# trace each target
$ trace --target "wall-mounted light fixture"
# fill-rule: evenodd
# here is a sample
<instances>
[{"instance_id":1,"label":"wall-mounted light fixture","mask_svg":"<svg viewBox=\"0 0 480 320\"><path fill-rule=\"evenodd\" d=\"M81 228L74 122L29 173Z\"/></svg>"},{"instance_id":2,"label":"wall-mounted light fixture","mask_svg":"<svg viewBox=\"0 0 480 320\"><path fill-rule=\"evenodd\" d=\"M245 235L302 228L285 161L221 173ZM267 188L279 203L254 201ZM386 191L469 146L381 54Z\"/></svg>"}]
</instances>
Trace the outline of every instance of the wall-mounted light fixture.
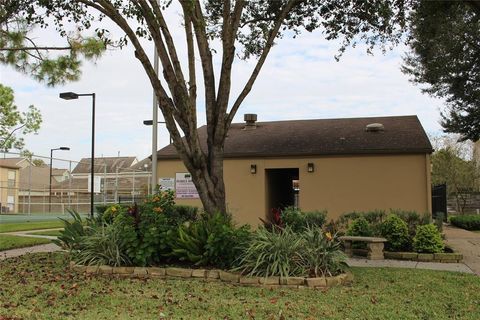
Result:
<instances>
[{"instance_id":1,"label":"wall-mounted light fixture","mask_svg":"<svg viewBox=\"0 0 480 320\"><path fill-rule=\"evenodd\" d=\"M314 171L314 163L308 163L307 167L307 171L310 173L313 173Z\"/></svg>"},{"instance_id":2,"label":"wall-mounted light fixture","mask_svg":"<svg viewBox=\"0 0 480 320\"><path fill-rule=\"evenodd\" d=\"M257 170L257 168L256 164L252 164L250 167L250 173L252 174L256 174Z\"/></svg>"}]
</instances>

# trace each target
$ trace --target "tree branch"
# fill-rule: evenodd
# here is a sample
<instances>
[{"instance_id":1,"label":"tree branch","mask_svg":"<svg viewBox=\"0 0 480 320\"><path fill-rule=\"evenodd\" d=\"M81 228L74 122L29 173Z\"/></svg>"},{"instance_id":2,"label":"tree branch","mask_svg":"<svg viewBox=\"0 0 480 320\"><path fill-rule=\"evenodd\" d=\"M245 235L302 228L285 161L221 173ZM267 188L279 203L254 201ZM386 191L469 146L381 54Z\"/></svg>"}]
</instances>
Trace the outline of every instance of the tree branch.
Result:
<instances>
[{"instance_id":1,"label":"tree branch","mask_svg":"<svg viewBox=\"0 0 480 320\"><path fill-rule=\"evenodd\" d=\"M233 119L241 104L244 100L251 90L266 59L268 55L281 26L284 20L293 7L304 0L290 0L285 6L280 13L278 17L275 22L274 26L270 32L266 43L262 53L251 75L244 88L238 97L231 109L229 113L228 120L226 123L226 128L228 128L233 120Z\"/></svg>"}]
</instances>

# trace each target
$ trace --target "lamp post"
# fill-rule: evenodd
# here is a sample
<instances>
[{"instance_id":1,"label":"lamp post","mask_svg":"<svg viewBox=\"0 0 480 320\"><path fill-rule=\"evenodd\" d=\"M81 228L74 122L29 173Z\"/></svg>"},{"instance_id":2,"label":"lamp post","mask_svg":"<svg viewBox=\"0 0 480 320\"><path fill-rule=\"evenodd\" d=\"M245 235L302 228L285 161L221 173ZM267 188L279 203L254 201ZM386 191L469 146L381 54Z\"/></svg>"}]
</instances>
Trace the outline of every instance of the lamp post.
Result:
<instances>
[{"instance_id":1,"label":"lamp post","mask_svg":"<svg viewBox=\"0 0 480 320\"><path fill-rule=\"evenodd\" d=\"M58 147L60 148L56 148L50 149L50 163L49 182L49 211L51 214L52 196L52 167L53 151L58 150L60 150L67 151L71 149L68 147Z\"/></svg>"},{"instance_id":2,"label":"lamp post","mask_svg":"<svg viewBox=\"0 0 480 320\"><path fill-rule=\"evenodd\" d=\"M82 96L92 96L92 121L91 140L92 138L91 147L91 172L90 191L91 195L90 204L90 214L93 219L94 213L94 171L95 147L94 149L95 143L95 97L96 97L95 93L81 94L70 92L63 92L65 93L60 93L59 97L62 99L69 100L77 99Z\"/></svg>"},{"instance_id":3,"label":"lamp post","mask_svg":"<svg viewBox=\"0 0 480 320\"><path fill-rule=\"evenodd\" d=\"M152 130L154 133L152 137L152 173L151 190L152 194L155 193L155 189L157 184L157 159L158 131L158 124L166 124L166 122L164 121L158 121L154 122L154 120L145 120L144 119L143 124L147 126L153 126L153 130ZM172 140L170 135L170 143L172 143Z\"/></svg>"}]
</instances>

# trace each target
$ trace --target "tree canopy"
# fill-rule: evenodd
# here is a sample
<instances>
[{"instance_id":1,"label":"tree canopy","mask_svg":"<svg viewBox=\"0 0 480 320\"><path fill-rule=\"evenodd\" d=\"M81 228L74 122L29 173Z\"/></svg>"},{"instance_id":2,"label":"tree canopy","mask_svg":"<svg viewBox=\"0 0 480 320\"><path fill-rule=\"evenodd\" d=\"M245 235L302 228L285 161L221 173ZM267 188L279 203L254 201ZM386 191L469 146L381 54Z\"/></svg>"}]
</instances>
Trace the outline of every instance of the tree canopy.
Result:
<instances>
[{"instance_id":1,"label":"tree canopy","mask_svg":"<svg viewBox=\"0 0 480 320\"><path fill-rule=\"evenodd\" d=\"M411 49L410 53L406 56L403 71L411 76L413 82L424 85L423 91L433 96L446 99L447 108L442 114L442 120L441 124L446 132L462 134L461 140L477 141L480 137L480 2L474 1L423 1L417 0L409 18L409 35L408 44Z\"/></svg>"},{"instance_id":2,"label":"tree canopy","mask_svg":"<svg viewBox=\"0 0 480 320\"><path fill-rule=\"evenodd\" d=\"M32 10L32 1L24 0L0 0L0 63L8 65L25 74L50 86L80 79L81 72L80 68L82 59L93 60L97 58L104 52L106 45L99 37L85 37L78 33L69 34L65 32L66 44L59 46L39 44L31 34L34 28L45 26L42 11Z\"/></svg>"},{"instance_id":3,"label":"tree canopy","mask_svg":"<svg viewBox=\"0 0 480 320\"><path fill-rule=\"evenodd\" d=\"M28 111L24 112L20 112L14 102L14 93L12 89L0 84L0 150L6 152L13 148L20 150L24 148L24 140L23 135L35 133L39 130L42 119L40 112L32 105L28 107Z\"/></svg>"}]
</instances>

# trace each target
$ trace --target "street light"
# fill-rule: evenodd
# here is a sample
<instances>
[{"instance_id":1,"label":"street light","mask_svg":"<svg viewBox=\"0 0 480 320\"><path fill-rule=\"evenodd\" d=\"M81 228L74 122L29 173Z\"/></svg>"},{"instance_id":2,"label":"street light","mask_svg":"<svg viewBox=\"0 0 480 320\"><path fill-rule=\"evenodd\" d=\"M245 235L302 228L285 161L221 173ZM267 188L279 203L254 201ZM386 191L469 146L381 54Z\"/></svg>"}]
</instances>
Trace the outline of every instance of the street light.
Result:
<instances>
[{"instance_id":1,"label":"street light","mask_svg":"<svg viewBox=\"0 0 480 320\"><path fill-rule=\"evenodd\" d=\"M56 148L50 149L50 163L49 182L49 211L51 214L52 196L52 165L53 151L57 150L68 151L71 149L68 147L58 147L60 148Z\"/></svg>"},{"instance_id":2,"label":"street light","mask_svg":"<svg viewBox=\"0 0 480 320\"><path fill-rule=\"evenodd\" d=\"M59 97L62 99L69 100L77 99L82 96L92 96L92 126L91 135L92 133L91 140L92 138L91 147L91 181L90 185L91 191L90 208L90 212L92 219L94 216L94 174L95 144L95 97L96 97L95 93L81 94L70 92L59 93Z\"/></svg>"},{"instance_id":3,"label":"street light","mask_svg":"<svg viewBox=\"0 0 480 320\"><path fill-rule=\"evenodd\" d=\"M157 153L158 135L156 125L154 125L154 120L145 120L144 119L143 124L147 126L152 126L153 124L153 131L154 133L152 137L152 179L151 183L152 191L152 195L155 191L155 190L157 183ZM164 121L156 121L155 123L158 124L166 124L166 122ZM172 144L172 140L170 135L170 139L169 140Z\"/></svg>"}]
</instances>

